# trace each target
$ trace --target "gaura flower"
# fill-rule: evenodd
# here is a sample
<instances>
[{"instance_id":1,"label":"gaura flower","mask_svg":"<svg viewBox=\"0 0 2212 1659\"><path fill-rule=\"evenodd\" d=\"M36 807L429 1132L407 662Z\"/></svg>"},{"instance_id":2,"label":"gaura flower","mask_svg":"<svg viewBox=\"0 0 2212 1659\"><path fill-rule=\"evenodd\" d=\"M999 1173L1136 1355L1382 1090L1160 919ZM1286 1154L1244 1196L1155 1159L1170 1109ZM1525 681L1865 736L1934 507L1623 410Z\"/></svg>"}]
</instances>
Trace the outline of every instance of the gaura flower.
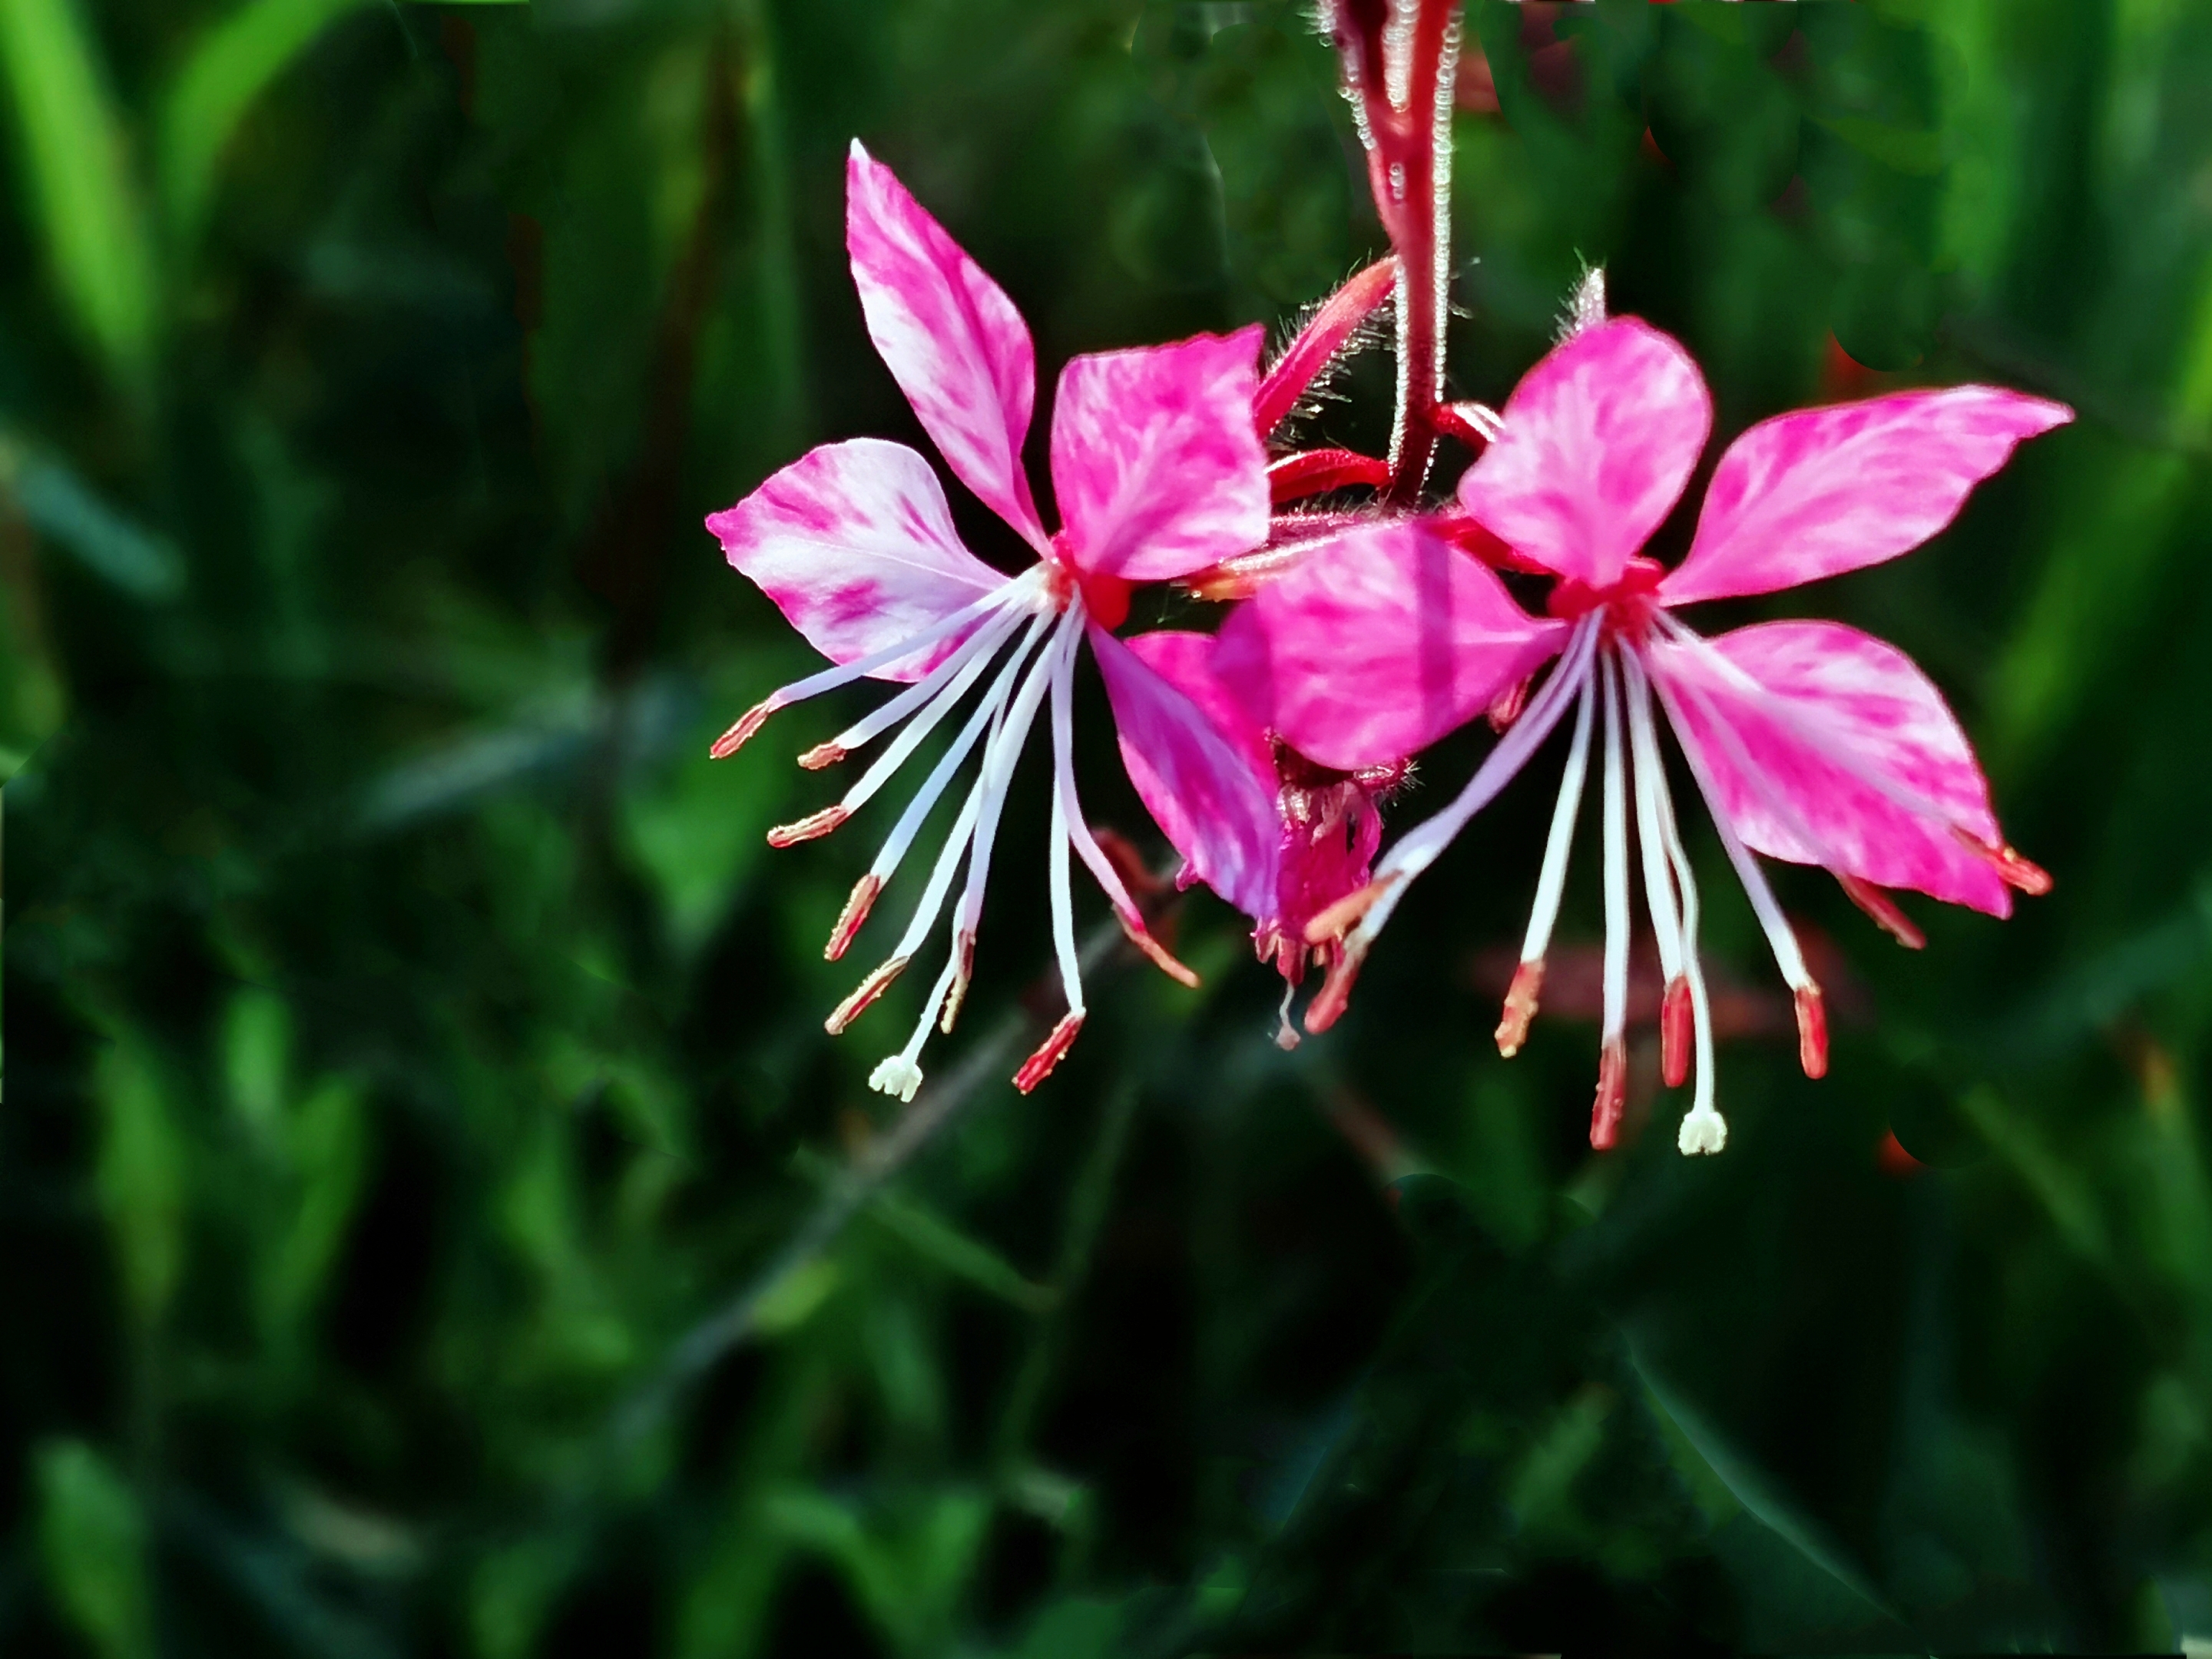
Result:
<instances>
[{"instance_id":1,"label":"gaura flower","mask_svg":"<svg viewBox=\"0 0 2212 1659\"><path fill-rule=\"evenodd\" d=\"M918 1057L933 1023L950 1031L969 984L995 834L1018 757L1048 698L1054 763L1049 873L1052 936L1069 1010L1014 1079L1025 1093L1051 1071L1085 1018L1073 932L1069 848L1092 873L1128 936L1171 975L1196 979L1159 945L1081 814L1071 760L1075 659L1086 636L1103 675L1126 752L1147 757L1156 813L1164 799L1204 833L1176 839L1194 876L1224 890L1243 886L1273 851L1242 763L1198 708L1109 631L1125 620L1132 584L1172 579L1243 552L1266 539L1270 505L1265 454L1252 422L1260 330L1074 358L1062 372L1054 403L1049 463L1064 528L1045 532L1021 460L1034 400L1034 350L1012 301L857 142L848 162L848 252L871 339L952 472L1036 550L1036 562L1011 577L979 561L957 538L942 488L926 459L902 445L865 437L818 447L708 523L730 559L835 665L774 691L717 740L714 755L734 753L776 710L867 676L907 687L800 762L811 769L836 763L896 727L899 734L839 802L769 835L780 848L830 833L877 793L988 675L983 691L854 890L825 950L842 957L963 764L980 746L982 758L906 930L889 956L827 1019L839 1033L904 970L941 915L964 856L965 884L951 914L950 950L908 1042L873 1070L872 1087L910 1100L922 1079Z\"/></svg>"},{"instance_id":2,"label":"gaura flower","mask_svg":"<svg viewBox=\"0 0 2212 1659\"><path fill-rule=\"evenodd\" d=\"M1475 536L1498 538L1501 561L1556 578L1543 618L1523 614L1495 574L1434 524L1400 538L1380 560L1333 548L1296 565L1231 617L1212 662L1259 721L1324 765L1347 769L1423 746L1490 705L1552 659L1558 665L1454 802L1394 846L1367 888L1310 925L1313 936L1342 935L1341 957L1306 1021L1319 1030L1340 1014L1361 959L1413 879L1501 789L1572 708L1574 726L1529 922L1497 1037L1502 1054L1516 1053L1534 1012L1595 729L1600 723L1606 934L1601 1056L1591 1142L1611 1145L1625 1096L1632 805L1648 909L1664 977L1662 1070L1673 1087L1696 1065L1696 1091L1678 1136L1685 1153L1719 1151L1727 1130L1714 1104L1711 1013L1696 947L1699 900L1661 757L1653 699L1672 729L1796 1002L1804 1072L1825 1073L1827 1036L1820 990L1753 853L1828 869L1864 909L1909 945L1922 940L1883 890L1905 888L2002 917L2014 890L2043 893L2050 878L2003 842L1972 749L1937 689L1895 647L1839 623L1780 621L1704 639L1673 614L1696 601L1766 593L1898 556L1940 532L2021 441L2071 419L2064 405L1987 386L1916 391L1778 416L1744 432L1718 461L1688 555L1669 571L1639 552L1681 496L1711 428L1711 402L1697 368L1679 343L1633 318L1603 321L1601 309L1524 377L1504 409L1498 437L1462 478L1457 500Z\"/></svg>"},{"instance_id":3,"label":"gaura flower","mask_svg":"<svg viewBox=\"0 0 2212 1659\"><path fill-rule=\"evenodd\" d=\"M1265 731L1212 671L1213 637L1190 632L1159 629L1127 641L1128 652L1191 701L1233 751L1239 771L1206 803L1211 813L1203 818L1189 811L1194 792L1176 778L1161 775L1154 752L1123 734L1124 763L1139 794L1176 846L1202 850L1226 831L1236 844L1265 847L1263 860L1213 859L1211 866L1230 872L1213 883L1222 896L1253 919L1255 953L1280 973L1285 987L1277 1041L1287 1049L1298 1041L1287 1016L1291 1000L1311 959L1333 966L1339 945L1334 938L1309 945L1305 930L1317 915L1367 885L1382 833L1378 805L1403 781L1409 765L1401 759L1345 772L1317 766ZM1196 872L1188 866L1182 878L1186 885Z\"/></svg>"}]
</instances>

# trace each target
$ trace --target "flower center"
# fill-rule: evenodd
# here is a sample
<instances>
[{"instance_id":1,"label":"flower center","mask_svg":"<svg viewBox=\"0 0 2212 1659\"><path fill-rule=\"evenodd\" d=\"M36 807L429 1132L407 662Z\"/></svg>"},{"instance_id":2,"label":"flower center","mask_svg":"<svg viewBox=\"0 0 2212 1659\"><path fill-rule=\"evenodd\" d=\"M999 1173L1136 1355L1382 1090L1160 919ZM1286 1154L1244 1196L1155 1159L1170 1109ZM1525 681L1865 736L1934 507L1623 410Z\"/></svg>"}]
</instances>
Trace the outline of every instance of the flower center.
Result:
<instances>
[{"instance_id":1,"label":"flower center","mask_svg":"<svg viewBox=\"0 0 2212 1659\"><path fill-rule=\"evenodd\" d=\"M1562 578L1556 583L1547 600L1547 614L1565 620L1575 620L1597 610L1605 611L1604 624L1607 634L1636 638L1644 631L1656 606L1650 598L1666 572L1656 561L1638 555L1629 558L1618 581L1602 587L1595 587L1571 578Z\"/></svg>"},{"instance_id":2,"label":"flower center","mask_svg":"<svg viewBox=\"0 0 2212 1659\"><path fill-rule=\"evenodd\" d=\"M1088 617L1109 632L1126 623L1134 584L1113 575L1082 571L1060 550L1055 538L1054 556L1050 560L1048 594L1055 609L1064 612L1079 591Z\"/></svg>"}]
</instances>

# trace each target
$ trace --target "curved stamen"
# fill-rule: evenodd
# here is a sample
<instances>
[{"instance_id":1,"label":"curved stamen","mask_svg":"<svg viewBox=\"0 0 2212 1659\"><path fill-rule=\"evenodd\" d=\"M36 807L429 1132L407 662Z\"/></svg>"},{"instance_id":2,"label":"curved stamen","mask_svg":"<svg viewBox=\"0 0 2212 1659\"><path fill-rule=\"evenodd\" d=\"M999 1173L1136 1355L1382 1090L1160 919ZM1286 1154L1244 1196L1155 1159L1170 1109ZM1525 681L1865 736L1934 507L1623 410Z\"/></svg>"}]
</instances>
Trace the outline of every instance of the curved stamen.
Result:
<instances>
[{"instance_id":1,"label":"curved stamen","mask_svg":"<svg viewBox=\"0 0 2212 1659\"><path fill-rule=\"evenodd\" d=\"M955 960L948 957L904 1048L878 1062L868 1079L870 1088L910 1103L924 1079L918 1061L920 1052L947 995L954 976Z\"/></svg>"},{"instance_id":2,"label":"curved stamen","mask_svg":"<svg viewBox=\"0 0 2212 1659\"><path fill-rule=\"evenodd\" d=\"M800 765L814 770L838 762L925 706L928 707L847 798L848 805L857 807L927 734L989 665L990 657L1022 622L1022 610L1007 606L1001 614L988 620L927 674L831 739L801 757Z\"/></svg>"},{"instance_id":3,"label":"curved stamen","mask_svg":"<svg viewBox=\"0 0 2212 1659\"><path fill-rule=\"evenodd\" d=\"M1632 925L1620 676L1614 651L1606 650L1598 656L1605 727L1602 813L1606 933L1603 953L1601 1052L1599 1085L1590 1127L1591 1146L1601 1150L1613 1146L1626 1100L1625 1030Z\"/></svg>"},{"instance_id":4,"label":"curved stamen","mask_svg":"<svg viewBox=\"0 0 2212 1659\"><path fill-rule=\"evenodd\" d=\"M1660 1018L1662 1076L1668 1087L1679 1087L1686 1077L1692 1009L1682 969L1684 944L1674 888L1660 823L1659 798L1666 791L1663 766L1652 717L1648 680L1632 652L1624 652L1620 662L1630 733L1637 815L1637 832L1647 901L1662 969L1662 992Z\"/></svg>"},{"instance_id":5,"label":"curved stamen","mask_svg":"<svg viewBox=\"0 0 2212 1659\"><path fill-rule=\"evenodd\" d=\"M1595 681L1585 678L1579 696L1576 724L1542 858L1536 894L1520 955L1495 1039L1501 1055L1510 1058L1518 1052L1536 1011L1549 940L1557 919L1569 865L1575 821L1578 813L1586 773L1595 709Z\"/></svg>"},{"instance_id":6,"label":"curved stamen","mask_svg":"<svg viewBox=\"0 0 2212 1659\"><path fill-rule=\"evenodd\" d=\"M1678 1148L1683 1154L1717 1153L1726 1145L1727 1127L1715 1103L1716 1084L1713 1030L1709 994L1696 944L1699 915L1699 896L1688 857L1681 842L1669 789L1662 769L1656 774L1655 805L1666 850L1680 895L1685 975L1693 1023L1695 1085L1692 1107L1678 1129Z\"/></svg>"},{"instance_id":7,"label":"curved stamen","mask_svg":"<svg viewBox=\"0 0 2212 1659\"><path fill-rule=\"evenodd\" d=\"M834 665L778 689L749 710L709 748L713 758L726 758L756 734L773 714L912 657L991 611L1014 601L1035 582L1037 567L963 608L942 618L916 634L845 664Z\"/></svg>"}]
</instances>

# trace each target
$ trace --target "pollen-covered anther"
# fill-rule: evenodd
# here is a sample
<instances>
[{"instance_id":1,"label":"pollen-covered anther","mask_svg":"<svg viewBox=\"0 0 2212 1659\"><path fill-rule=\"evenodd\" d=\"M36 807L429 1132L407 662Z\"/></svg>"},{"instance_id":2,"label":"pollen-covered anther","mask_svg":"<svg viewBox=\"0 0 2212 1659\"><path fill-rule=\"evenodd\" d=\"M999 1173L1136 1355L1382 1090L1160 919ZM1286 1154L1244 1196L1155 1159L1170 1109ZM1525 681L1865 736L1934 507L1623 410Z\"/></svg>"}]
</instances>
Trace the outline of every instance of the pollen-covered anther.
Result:
<instances>
[{"instance_id":1,"label":"pollen-covered anther","mask_svg":"<svg viewBox=\"0 0 2212 1659\"><path fill-rule=\"evenodd\" d=\"M759 732L769 718L784 705L776 697L771 696L751 708L710 747L710 757L716 759L724 758L734 753Z\"/></svg>"},{"instance_id":2,"label":"pollen-covered anther","mask_svg":"<svg viewBox=\"0 0 2212 1659\"><path fill-rule=\"evenodd\" d=\"M1023 1094L1030 1093L1052 1072L1073 1043L1084 1023L1084 1014L1071 1012L1060 1020L1042 1045L1025 1060L1013 1079L1015 1087Z\"/></svg>"},{"instance_id":3,"label":"pollen-covered anther","mask_svg":"<svg viewBox=\"0 0 2212 1659\"><path fill-rule=\"evenodd\" d=\"M884 1059L871 1073L868 1082L872 1090L908 1103L913 1100L924 1078L920 1066L902 1054L893 1054Z\"/></svg>"},{"instance_id":4,"label":"pollen-covered anther","mask_svg":"<svg viewBox=\"0 0 2212 1659\"><path fill-rule=\"evenodd\" d=\"M976 937L973 930L962 930L958 935L956 946L957 965L939 1019L940 1034L950 1035L953 1030L972 980Z\"/></svg>"},{"instance_id":5,"label":"pollen-covered anther","mask_svg":"<svg viewBox=\"0 0 2212 1659\"><path fill-rule=\"evenodd\" d=\"M839 827L852 815L849 809L842 805L833 805L792 823L775 827L768 831L767 841L771 847L781 849L827 835Z\"/></svg>"},{"instance_id":6,"label":"pollen-covered anther","mask_svg":"<svg viewBox=\"0 0 2212 1659\"><path fill-rule=\"evenodd\" d=\"M2027 859L2008 844L1987 842L1964 828L1954 825L1954 834L1963 843L1989 862L2004 884L2030 896L2040 896L2052 890L2052 878L2043 868Z\"/></svg>"},{"instance_id":7,"label":"pollen-covered anther","mask_svg":"<svg viewBox=\"0 0 2212 1659\"><path fill-rule=\"evenodd\" d=\"M1684 1117L1678 1133L1678 1150L1685 1155L1717 1154L1725 1147L1728 1127L1718 1111L1707 1108L1692 1110Z\"/></svg>"},{"instance_id":8,"label":"pollen-covered anther","mask_svg":"<svg viewBox=\"0 0 2212 1659\"><path fill-rule=\"evenodd\" d=\"M1129 942L1176 981L1188 988L1197 988L1200 982L1199 975L1165 949L1146 927L1141 917L1125 913L1116 906L1115 915Z\"/></svg>"},{"instance_id":9,"label":"pollen-covered anther","mask_svg":"<svg viewBox=\"0 0 2212 1659\"><path fill-rule=\"evenodd\" d=\"M833 742L825 742L805 752L798 757L798 764L804 769L820 770L840 763L848 757L850 751Z\"/></svg>"},{"instance_id":10,"label":"pollen-covered anther","mask_svg":"<svg viewBox=\"0 0 2212 1659\"><path fill-rule=\"evenodd\" d=\"M1695 1033L1694 1004L1686 975L1677 974L1667 985L1662 998L1660 1016L1662 1073L1666 1087L1680 1087L1687 1078Z\"/></svg>"},{"instance_id":11,"label":"pollen-covered anther","mask_svg":"<svg viewBox=\"0 0 2212 1659\"><path fill-rule=\"evenodd\" d=\"M1605 1040L1601 1048L1600 1070L1589 1137L1593 1150L1606 1151L1614 1146L1626 1099L1626 1056L1624 1039L1617 1036Z\"/></svg>"},{"instance_id":12,"label":"pollen-covered anther","mask_svg":"<svg viewBox=\"0 0 2212 1659\"><path fill-rule=\"evenodd\" d=\"M910 958L901 955L889 959L870 973L849 995L835 1008L825 1021L825 1030L832 1036L842 1034L855 1018L876 1000L906 967Z\"/></svg>"},{"instance_id":13,"label":"pollen-covered anther","mask_svg":"<svg viewBox=\"0 0 2212 1659\"><path fill-rule=\"evenodd\" d=\"M1808 982L1795 991L1795 1012L1798 1029L1801 1066L1807 1078L1818 1079L1826 1074L1828 1060L1828 1037L1824 999L1818 985Z\"/></svg>"},{"instance_id":14,"label":"pollen-covered anther","mask_svg":"<svg viewBox=\"0 0 2212 1659\"><path fill-rule=\"evenodd\" d=\"M836 961L842 957L865 922L883 887L882 878L873 874L864 875L853 889L824 948L825 960Z\"/></svg>"},{"instance_id":15,"label":"pollen-covered anther","mask_svg":"<svg viewBox=\"0 0 2212 1659\"><path fill-rule=\"evenodd\" d=\"M1910 921L1881 889L1861 878L1846 874L1838 874L1838 879L1847 896L1867 915L1905 948L1917 951L1925 947L1925 934Z\"/></svg>"},{"instance_id":16,"label":"pollen-covered anther","mask_svg":"<svg viewBox=\"0 0 2212 1659\"><path fill-rule=\"evenodd\" d=\"M1317 1035L1329 1028L1341 1017L1348 1006L1352 988L1364 959L1365 950L1349 942L1330 964L1322 985L1309 1004L1302 1022L1307 1033Z\"/></svg>"},{"instance_id":17,"label":"pollen-covered anther","mask_svg":"<svg viewBox=\"0 0 2212 1659\"><path fill-rule=\"evenodd\" d=\"M1395 872L1373 881L1317 913L1309 921L1304 931L1307 943L1319 945L1344 936L1363 919L1370 910L1403 876ZM1314 1030L1310 1011L1307 1030Z\"/></svg>"},{"instance_id":18,"label":"pollen-covered anther","mask_svg":"<svg viewBox=\"0 0 2212 1659\"><path fill-rule=\"evenodd\" d=\"M1541 959L1522 962L1516 966L1505 996L1501 1020L1494 1034L1500 1056L1511 1059L1522 1046L1537 1009L1545 972L1545 962Z\"/></svg>"}]
</instances>

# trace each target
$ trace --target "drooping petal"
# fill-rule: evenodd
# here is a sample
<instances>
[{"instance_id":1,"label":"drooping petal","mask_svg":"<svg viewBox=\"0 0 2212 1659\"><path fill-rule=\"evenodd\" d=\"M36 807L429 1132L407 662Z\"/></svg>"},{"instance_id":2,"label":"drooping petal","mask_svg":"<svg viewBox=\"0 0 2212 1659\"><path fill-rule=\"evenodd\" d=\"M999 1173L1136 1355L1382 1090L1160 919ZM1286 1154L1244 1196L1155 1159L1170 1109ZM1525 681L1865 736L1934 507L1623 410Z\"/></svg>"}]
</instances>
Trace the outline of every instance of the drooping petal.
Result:
<instances>
[{"instance_id":1,"label":"drooping petal","mask_svg":"<svg viewBox=\"0 0 2212 1659\"><path fill-rule=\"evenodd\" d=\"M809 642L836 663L850 662L888 647L989 595L1009 580L969 553L954 531L944 491L927 460L905 446L875 439L857 439L817 447L773 476L741 502L706 520L732 566L759 586ZM878 670L875 678L907 681L918 679L973 631L963 629L910 658Z\"/></svg>"},{"instance_id":2,"label":"drooping petal","mask_svg":"<svg viewBox=\"0 0 2212 1659\"><path fill-rule=\"evenodd\" d=\"M1418 751L1476 715L1559 650L1569 624L1528 617L1516 605L1495 574L1415 520L1359 526L1315 551L1231 615L1218 635L1212 666L1256 723L1323 766L1349 771L1395 762Z\"/></svg>"},{"instance_id":3,"label":"drooping petal","mask_svg":"<svg viewBox=\"0 0 2212 1659\"><path fill-rule=\"evenodd\" d=\"M1963 844L1954 827L1991 845L2000 839L1985 781L1966 736L1938 690L1901 651L1840 623L1790 622L1753 625L1708 641L1655 640L1644 659L1665 696L1680 741L1696 749L1729 823L1747 846L1774 858L1826 867L1883 887L1907 888L2000 916L2010 914L2009 893L1990 862Z\"/></svg>"},{"instance_id":4,"label":"drooping petal","mask_svg":"<svg viewBox=\"0 0 2212 1659\"><path fill-rule=\"evenodd\" d=\"M1913 392L1784 415L1753 426L1729 447L1713 475L1691 551L1658 589L1668 605L1770 592L1887 560L1923 544L1953 520L1972 487L2003 465L2018 442L2072 420L2073 410L2062 404L1986 386Z\"/></svg>"},{"instance_id":5,"label":"drooping petal","mask_svg":"<svg viewBox=\"0 0 2212 1659\"><path fill-rule=\"evenodd\" d=\"M1186 630L1161 629L1132 636L1119 641L1141 661L1193 702L1247 767L1263 793L1273 793L1277 784L1273 750L1263 729L1253 720L1213 671L1212 656L1217 642L1213 636Z\"/></svg>"},{"instance_id":6,"label":"drooping petal","mask_svg":"<svg viewBox=\"0 0 2212 1659\"><path fill-rule=\"evenodd\" d=\"M1610 586L1680 499L1711 428L1711 401L1695 364L1679 343L1635 318L1622 318L1583 330L1560 343L1521 380L1502 412L1504 431L1461 479L1458 500L1475 519L1525 557L1556 574L1596 588Z\"/></svg>"},{"instance_id":7,"label":"drooping petal","mask_svg":"<svg viewBox=\"0 0 2212 1659\"><path fill-rule=\"evenodd\" d=\"M1082 569L1135 581L1168 580L1256 547L1267 539L1271 502L1264 448L1253 427L1251 410L1262 330L1255 325L1225 337L1202 335L1170 345L1077 356L1066 366L1054 396L1050 469L1064 524L1063 550Z\"/></svg>"},{"instance_id":8,"label":"drooping petal","mask_svg":"<svg viewBox=\"0 0 2212 1659\"><path fill-rule=\"evenodd\" d=\"M1275 863L1279 836L1273 795L1254 770L1252 756L1218 729L1197 702L1123 642L1093 624L1088 632L1115 719L1121 754L1133 783L1163 831L1185 860L1187 877L1202 880L1240 911L1261 919L1273 914ZM1153 646L1175 666L1188 666L1186 647Z\"/></svg>"},{"instance_id":9,"label":"drooping petal","mask_svg":"<svg viewBox=\"0 0 2212 1659\"><path fill-rule=\"evenodd\" d=\"M957 477L1041 552L1047 544L1020 457L1034 403L1034 349L1027 327L1010 298L922 208L886 167L872 160L855 139L848 157L847 240L852 271L871 338L925 428Z\"/></svg>"}]
</instances>

